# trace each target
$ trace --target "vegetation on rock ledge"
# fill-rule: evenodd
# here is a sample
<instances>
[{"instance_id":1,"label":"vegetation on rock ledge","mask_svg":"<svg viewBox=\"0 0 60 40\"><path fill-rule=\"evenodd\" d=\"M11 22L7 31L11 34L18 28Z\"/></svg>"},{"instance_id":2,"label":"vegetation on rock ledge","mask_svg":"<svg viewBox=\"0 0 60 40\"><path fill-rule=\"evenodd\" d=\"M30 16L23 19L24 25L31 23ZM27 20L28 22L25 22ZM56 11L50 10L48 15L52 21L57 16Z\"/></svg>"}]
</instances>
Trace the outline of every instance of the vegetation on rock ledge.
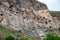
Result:
<instances>
[{"instance_id":1,"label":"vegetation on rock ledge","mask_svg":"<svg viewBox=\"0 0 60 40\"><path fill-rule=\"evenodd\" d=\"M42 40L60 40L60 36L56 35L58 34L48 33L50 34L47 34L45 38Z\"/></svg>"}]
</instances>

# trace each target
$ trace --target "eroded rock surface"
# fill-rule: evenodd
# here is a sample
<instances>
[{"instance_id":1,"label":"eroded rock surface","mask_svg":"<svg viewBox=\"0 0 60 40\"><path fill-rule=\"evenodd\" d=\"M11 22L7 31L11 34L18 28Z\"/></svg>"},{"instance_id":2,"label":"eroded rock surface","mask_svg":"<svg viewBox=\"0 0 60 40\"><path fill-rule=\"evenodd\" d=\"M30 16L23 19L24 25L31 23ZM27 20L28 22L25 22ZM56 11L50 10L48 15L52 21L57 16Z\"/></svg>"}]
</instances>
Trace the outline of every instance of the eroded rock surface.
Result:
<instances>
[{"instance_id":1,"label":"eroded rock surface","mask_svg":"<svg viewBox=\"0 0 60 40\"><path fill-rule=\"evenodd\" d=\"M54 32L55 29L58 28L58 24L56 24L52 18L52 16L51 16L47 7L46 4L44 4L40 2L39 2L36 0L0 0L0 24L5 25L5 26L18 31L21 30L23 34L28 35L36 36L37 37L41 39L41 37L42 37L46 34L50 32Z\"/></svg>"}]
</instances>

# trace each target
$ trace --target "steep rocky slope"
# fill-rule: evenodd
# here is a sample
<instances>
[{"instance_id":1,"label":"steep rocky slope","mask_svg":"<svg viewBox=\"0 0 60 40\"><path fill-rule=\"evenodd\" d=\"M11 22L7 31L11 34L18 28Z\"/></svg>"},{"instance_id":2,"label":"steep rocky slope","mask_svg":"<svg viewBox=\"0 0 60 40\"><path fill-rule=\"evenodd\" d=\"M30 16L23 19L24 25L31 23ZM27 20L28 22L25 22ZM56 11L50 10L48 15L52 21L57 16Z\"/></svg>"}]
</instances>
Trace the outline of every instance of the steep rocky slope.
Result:
<instances>
[{"instance_id":1,"label":"steep rocky slope","mask_svg":"<svg viewBox=\"0 0 60 40\"><path fill-rule=\"evenodd\" d=\"M60 27L60 11L50 11L50 13L52 17L56 24L58 24L57 28L59 25Z\"/></svg>"},{"instance_id":2,"label":"steep rocky slope","mask_svg":"<svg viewBox=\"0 0 60 40\"><path fill-rule=\"evenodd\" d=\"M56 24L49 12L48 8L47 8L46 4L44 4L40 2L39 2L36 0L0 0L0 24L1 24L7 27L8 28L9 28L19 31L23 31L21 32L25 35L29 35L38 37L39 39L43 39L40 37L42 37L46 34L50 32L56 32L54 31L58 28L58 24Z\"/></svg>"}]
</instances>

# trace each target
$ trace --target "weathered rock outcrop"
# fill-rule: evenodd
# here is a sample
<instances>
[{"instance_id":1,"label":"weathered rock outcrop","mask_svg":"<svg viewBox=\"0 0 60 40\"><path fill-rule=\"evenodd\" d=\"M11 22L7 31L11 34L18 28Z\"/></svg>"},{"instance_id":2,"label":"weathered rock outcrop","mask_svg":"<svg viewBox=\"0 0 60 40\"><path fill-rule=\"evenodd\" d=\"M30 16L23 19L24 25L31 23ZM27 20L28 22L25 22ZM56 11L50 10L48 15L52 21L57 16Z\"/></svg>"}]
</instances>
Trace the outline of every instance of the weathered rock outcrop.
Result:
<instances>
[{"instance_id":1,"label":"weathered rock outcrop","mask_svg":"<svg viewBox=\"0 0 60 40\"><path fill-rule=\"evenodd\" d=\"M54 22L51 15L50 16L49 11L46 5L47 4L44 4L35 0L0 0L0 24L5 25L5 26L18 31L21 30L23 34L36 36L36 37L40 38L44 35L49 32L53 32L53 28L58 28L55 26L57 26Z\"/></svg>"}]
</instances>

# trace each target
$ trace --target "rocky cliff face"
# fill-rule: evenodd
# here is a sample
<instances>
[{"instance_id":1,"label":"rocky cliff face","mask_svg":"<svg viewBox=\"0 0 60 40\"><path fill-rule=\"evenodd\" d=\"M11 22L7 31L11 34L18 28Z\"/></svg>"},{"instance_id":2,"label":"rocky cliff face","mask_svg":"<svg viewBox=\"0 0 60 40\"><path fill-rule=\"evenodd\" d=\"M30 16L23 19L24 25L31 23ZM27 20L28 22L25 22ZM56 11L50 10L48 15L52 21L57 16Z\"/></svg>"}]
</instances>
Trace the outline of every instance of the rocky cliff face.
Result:
<instances>
[{"instance_id":1,"label":"rocky cliff face","mask_svg":"<svg viewBox=\"0 0 60 40\"><path fill-rule=\"evenodd\" d=\"M0 0L0 24L1 24L7 27L18 31L22 31L22 33L26 35L30 35L35 36L41 39L41 37L43 37L46 33L53 32L55 28L59 28L56 26L58 26L54 21L52 18L52 16L50 14L48 9L46 5L42 3L37 1L38 0Z\"/></svg>"}]
</instances>

